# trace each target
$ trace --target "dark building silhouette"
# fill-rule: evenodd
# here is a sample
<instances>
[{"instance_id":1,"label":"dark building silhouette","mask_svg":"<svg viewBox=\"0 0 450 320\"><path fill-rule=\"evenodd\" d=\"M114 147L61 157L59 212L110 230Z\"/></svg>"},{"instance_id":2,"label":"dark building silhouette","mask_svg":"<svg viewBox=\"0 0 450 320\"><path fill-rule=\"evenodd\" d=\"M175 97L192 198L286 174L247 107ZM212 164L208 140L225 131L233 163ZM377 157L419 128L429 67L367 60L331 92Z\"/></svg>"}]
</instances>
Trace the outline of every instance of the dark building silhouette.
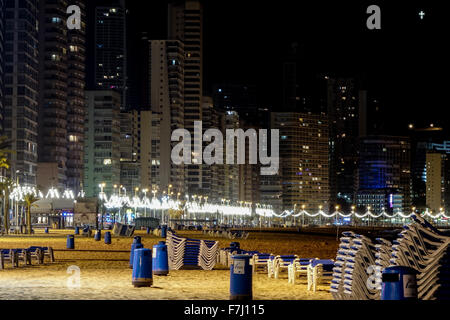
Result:
<instances>
[{"instance_id":1,"label":"dark building silhouette","mask_svg":"<svg viewBox=\"0 0 450 320\"><path fill-rule=\"evenodd\" d=\"M121 110L128 110L128 82L127 63L128 59L127 44L127 10L125 4L125 0L117 0L115 1L100 1L96 3L95 12L95 16L93 20L95 28L93 31L95 36L94 41L95 50L94 53L94 67L95 73L94 77L95 81L94 86L95 90L110 90L117 91L121 96L122 105Z\"/></svg>"},{"instance_id":2,"label":"dark building silhouette","mask_svg":"<svg viewBox=\"0 0 450 320\"><path fill-rule=\"evenodd\" d=\"M48 167L52 162L56 170L50 180L52 185L40 185L46 188L53 187L70 188L77 193L82 189L84 158L83 154L84 140L84 128L86 108L85 95L85 59L86 55L85 36L86 26L84 1L50 0L41 0L39 10L39 129L39 162L38 169L39 175L48 175L48 172L42 172L39 166ZM66 23L67 15L66 10L69 5L76 5L80 7L82 15L81 30L69 30Z\"/></svg>"},{"instance_id":3,"label":"dark building silhouette","mask_svg":"<svg viewBox=\"0 0 450 320\"><path fill-rule=\"evenodd\" d=\"M354 201L354 196L357 186L356 176L358 164L359 138L365 135L366 131L365 125L366 101L366 96L365 92L361 91L356 80L349 78L331 78L327 77L328 83L328 109L330 145L330 198L331 204L339 204L344 210L349 210Z\"/></svg>"}]
</instances>

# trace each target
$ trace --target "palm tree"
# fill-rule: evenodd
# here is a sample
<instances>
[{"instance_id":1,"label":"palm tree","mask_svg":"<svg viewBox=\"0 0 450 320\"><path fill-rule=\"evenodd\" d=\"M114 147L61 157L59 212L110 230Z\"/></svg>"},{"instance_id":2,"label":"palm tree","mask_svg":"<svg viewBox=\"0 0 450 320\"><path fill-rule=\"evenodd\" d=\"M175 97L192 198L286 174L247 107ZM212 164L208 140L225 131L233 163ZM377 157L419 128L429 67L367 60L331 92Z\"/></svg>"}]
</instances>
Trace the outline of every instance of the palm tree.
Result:
<instances>
[{"instance_id":1,"label":"palm tree","mask_svg":"<svg viewBox=\"0 0 450 320\"><path fill-rule=\"evenodd\" d=\"M8 162L8 154L10 154L14 152L14 151L7 149L11 147L12 140L5 136L0 136L0 168L5 169L9 169L10 167L9 163Z\"/></svg>"},{"instance_id":2,"label":"palm tree","mask_svg":"<svg viewBox=\"0 0 450 320\"><path fill-rule=\"evenodd\" d=\"M2 204L3 214L3 226L7 234L9 231L9 195L13 185L12 181L6 178L5 179L6 174L6 170L10 169L8 158L8 155L14 152L6 148L11 147L11 141L8 137L4 136L0 136L0 194L3 198Z\"/></svg>"},{"instance_id":3,"label":"palm tree","mask_svg":"<svg viewBox=\"0 0 450 320\"><path fill-rule=\"evenodd\" d=\"M26 205L27 223L27 233L30 234L32 233L32 229L31 212L31 208L36 205L33 204L40 200L36 195L32 194L26 194L24 197L25 207Z\"/></svg>"},{"instance_id":4,"label":"palm tree","mask_svg":"<svg viewBox=\"0 0 450 320\"><path fill-rule=\"evenodd\" d=\"M3 219L3 226L5 230L5 233L8 234L9 232L9 199L10 193L14 185L14 183L9 179L5 178L1 178L0 185L0 195L4 198L2 199Z\"/></svg>"}]
</instances>

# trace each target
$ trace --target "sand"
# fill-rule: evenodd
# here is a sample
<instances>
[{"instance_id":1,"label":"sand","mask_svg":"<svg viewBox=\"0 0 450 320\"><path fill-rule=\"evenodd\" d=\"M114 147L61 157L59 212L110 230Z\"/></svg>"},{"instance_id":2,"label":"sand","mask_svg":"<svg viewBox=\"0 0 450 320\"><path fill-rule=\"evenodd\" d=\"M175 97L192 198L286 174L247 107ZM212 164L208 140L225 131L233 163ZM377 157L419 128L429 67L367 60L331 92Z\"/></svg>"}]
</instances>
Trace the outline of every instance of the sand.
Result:
<instances>
[{"instance_id":1,"label":"sand","mask_svg":"<svg viewBox=\"0 0 450 320\"><path fill-rule=\"evenodd\" d=\"M0 300L12 299L29 300L41 299L50 300L229 300L230 271L218 264L214 271L190 270L171 271L169 276L164 277L154 276L152 288L134 288L131 283L132 272L127 263L129 253L92 253L60 252L56 251L55 256L57 261L40 266L36 265L12 269L7 263L6 270L0 270ZM297 254L302 257L334 258L338 243L333 238L278 234L262 234L255 232L246 240L239 241L243 249L278 254ZM253 291L255 300L328 300L332 298L327 285L319 286L317 293L307 291L306 280L301 279L294 285L288 283L287 274L282 274L279 279L269 279L266 274L254 274ZM67 231L51 231L50 235L38 234L32 237L20 236L0 237L0 248L20 248L32 245L51 246L55 249L65 249ZM129 250L133 238L113 238L113 244L108 246L102 242L96 242L91 238L77 236L75 242L76 249L125 250ZM66 285L71 276L66 270L71 266L77 266L80 270L80 288L71 289ZM145 247L150 247L163 239L152 236L148 236L139 230L138 235L143 237L142 241ZM179 232L180 235L198 239L213 239L198 232ZM219 240L221 248L228 246L230 239L214 239Z\"/></svg>"}]
</instances>

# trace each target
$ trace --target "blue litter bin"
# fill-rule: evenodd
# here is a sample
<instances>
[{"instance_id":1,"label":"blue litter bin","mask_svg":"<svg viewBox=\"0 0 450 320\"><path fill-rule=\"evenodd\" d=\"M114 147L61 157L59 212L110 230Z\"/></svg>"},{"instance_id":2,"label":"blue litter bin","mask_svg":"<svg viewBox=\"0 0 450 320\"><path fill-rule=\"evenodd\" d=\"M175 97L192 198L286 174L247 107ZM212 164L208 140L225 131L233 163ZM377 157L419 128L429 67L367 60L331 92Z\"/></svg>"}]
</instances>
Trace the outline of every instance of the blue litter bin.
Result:
<instances>
[{"instance_id":1,"label":"blue litter bin","mask_svg":"<svg viewBox=\"0 0 450 320\"><path fill-rule=\"evenodd\" d=\"M78 235L80 234L80 229L77 225L77 227L75 227L75 233L73 234Z\"/></svg>"},{"instance_id":2,"label":"blue litter bin","mask_svg":"<svg viewBox=\"0 0 450 320\"><path fill-rule=\"evenodd\" d=\"M67 249L71 249L71 250L75 249L75 239L74 235L69 235L68 234L67 239L66 245Z\"/></svg>"},{"instance_id":3,"label":"blue litter bin","mask_svg":"<svg viewBox=\"0 0 450 320\"><path fill-rule=\"evenodd\" d=\"M47 226L45 229L45 233L48 234L49 234L49 229Z\"/></svg>"},{"instance_id":4,"label":"blue litter bin","mask_svg":"<svg viewBox=\"0 0 450 320\"><path fill-rule=\"evenodd\" d=\"M167 225L162 225L161 228L161 236L162 238L166 238L167 236Z\"/></svg>"},{"instance_id":5,"label":"blue litter bin","mask_svg":"<svg viewBox=\"0 0 450 320\"><path fill-rule=\"evenodd\" d=\"M94 239L96 241L100 241L101 239L101 230L97 230L95 234Z\"/></svg>"},{"instance_id":6,"label":"blue litter bin","mask_svg":"<svg viewBox=\"0 0 450 320\"><path fill-rule=\"evenodd\" d=\"M135 236L133 242L135 244L141 244L142 242L141 241L141 237L139 236Z\"/></svg>"},{"instance_id":7,"label":"blue litter bin","mask_svg":"<svg viewBox=\"0 0 450 320\"><path fill-rule=\"evenodd\" d=\"M233 263L231 264L230 275L230 300L252 300L252 267L250 263L251 256L247 255L232 255Z\"/></svg>"},{"instance_id":8,"label":"blue litter bin","mask_svg":"<svg viewBox=\"0 0 450 320\"><path fill-rule=\"evenodd\" d=\"M231 243L230 244L230 248L233 248L240 249L240 243L238 242L233 242Z\"/></svg>"},{"instance_id":9,"label":"blue litter bin","mask_svg":"<svg viewBox=\"0 0 450 320\"><path fill-rule=\"evenodd\" d=\"M105 244L109 244L107 245L111 244L111 232L106 232L104 238L104 239Z\"/></svg>"},{"instance_id":10,"label":"blue litter bin","mask_svg":"<svg viewBox=\"0 0 450 320\"><path fill-rule=\"evenodd\" d=\"M134 255L134 251L137 249L140 249L145 247L140 243L133 243L131 246L130 259L129 264L130 268L133 268Z\"/></svg>"},{"instance_id":11,"label":"blue litter bin","mask_svg":"<svg viewBox=\"0 0 450 320\"><path fill-rule=\"evenodd\" d=\"M381 300L418 300L417 285L417 271L409 267L397 266L385 268L382 275L382 285Z\"/></svg>"},{"instance_id":12,"label":"blue litter bin","mask_svg":"<svg viewBox=\"0 0 450 320\"><path fill-rule=\"evenodd\" d=\"M167 245L162 241L155 245L153 247L153 255L152 260L153 270L153 274L156 275L165 276L169 274L168 256Z\"/></svg>"},{"instance_id":13,"label":"blue litter bin","mask_svg":"<svg viewBox=\"0 0 450 320\"><path fill-rule=\"evenodd\" d=\"M141 249L135 249L134 256L132 278L132 284L136 287L151 287L153 283L152 272L152 251L149 249L139 248Z\"/></svg>"}]
</instances>

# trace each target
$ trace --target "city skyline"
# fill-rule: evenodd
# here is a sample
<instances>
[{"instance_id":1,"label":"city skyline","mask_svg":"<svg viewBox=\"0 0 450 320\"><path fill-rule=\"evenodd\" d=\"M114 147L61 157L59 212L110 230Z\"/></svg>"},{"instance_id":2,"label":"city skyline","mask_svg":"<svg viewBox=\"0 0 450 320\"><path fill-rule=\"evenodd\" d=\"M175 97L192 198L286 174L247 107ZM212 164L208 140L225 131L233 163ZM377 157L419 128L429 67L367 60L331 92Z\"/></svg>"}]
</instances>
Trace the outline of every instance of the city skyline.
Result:
<instances>
[{"instance_id":1,"label":"city skyline","mask_svg":"<svg viewBox=\"0 0 450 320\"><path fill-rule=\"evenodd\" d=\"M234 201L253 202L258 198L276 204L278 210L288 210L303 205L332 211L336 204L347 210L361 201L376 201L377 211L386 208L381 202L383 195L403 204L396 206L405 210L412 204L426 205L431 189L425 188L423 174L430 165L427 160L428 153L449 151L437 148L448 140L445 119L435 119L433 105L443 103L445 81L427 76L441 62L428 50L439 48L439 43L430 48L418 46L414 39L429 42L439 23L436 7L422 9L435 19L433 24L419 15L416 6L404 8L403 27L394 27L392 14L401 8L382 5L382 30L367 30L365 5L335 4L321 10L317 4L296 4L286 10L252 2L239 6L233 0L225 6L197 0L175 1L157 1L147 4L121 0L114 1L100 0L87 3L81 30L66 32L64 23L66 0L58 0L56 12L46 0L26 0L35 9L36 28L26 28L38 38L23 38L25 44L38 49L31 58L22 60L40 72L24 76L13 69L10 63L24 58L24 54L11 55L11 42L13 11L31 11L10 1L4 8L6 23L1 25L5 35L3 81L5 133L15 144L18 136L26 139L13 147L19 153L31 154L16 160L12 154L12 169L9 176L26 184L73 189L77 195L83 187L92 198L105 188L112 193L115 185L125 185L127 190L166 190L169 196L195 194L217 202L224 198ZM260 177L257 166L210 166L194 162L180 167L171 162L170 153L175 144L170 135L177 129L186 129L193 135L195 121L204 121L204 129L279 129L281 133L280 171L273 178ZM33 102L27 107L31 112L20 113L16 100L10 98L22 78L31 76L28 89L19 91ZM266 17L269 12L274 18L286 12L289 18L279 25ZM420 60L430 68L414 68L413 62ZM343 22L339 13L347 10L347 18ZM233 24L224 24L229 17L233 17ZM364 183L369 179L378 181L374 184ZM11 123L17 119L21 129ZM193 155L203 151L194 148ZM427 113L421 112L426 102ZM431 137L428 132L440 132Z\"/></svg>"},{"instance_id":2,"label":"city skyline","mask_svg":"<svg viewBox=\"0 0 450 320\"><path fill-rule=\"evenodd\" d=\"M442 42L434 40L444 37L444 18L439 4L419 5L404 5L381 2L382 18L382 29L373 31L367 29L366 20L368 16L365 12L370 3L351 1L342 2L309 4L298 2L288 2L280 7L248 1L243 2L233 1L204 3L205 25L205 93L209 94L214 83L237 82L258 85L258 103L265 107L273 107L275 112L281 105L281 92L282 64L291 49L292 43L297 43L299 50L299 62L305 71L303 75L309 81L321 75L356 78L382 106L387 125L388 134L407 134L407 124L413 122L424 127L432 123L447 124L439 115L441 106L446 103L445 90L448 79L439 77L439 70L446 69L443 64L445 49ZM130 3L130 14L133 18L132 29L138 32L146 31L151 39L164 35L166 17L164 13L166 0L145 4ZM402 128L398 127L394 119L402 115ZM422 20L418 13L424 9L428 14ZM428 111L425 116L420 113L425 107ZM149 24L143 15L151 17Z\"/></svg>"}]
</instances>

